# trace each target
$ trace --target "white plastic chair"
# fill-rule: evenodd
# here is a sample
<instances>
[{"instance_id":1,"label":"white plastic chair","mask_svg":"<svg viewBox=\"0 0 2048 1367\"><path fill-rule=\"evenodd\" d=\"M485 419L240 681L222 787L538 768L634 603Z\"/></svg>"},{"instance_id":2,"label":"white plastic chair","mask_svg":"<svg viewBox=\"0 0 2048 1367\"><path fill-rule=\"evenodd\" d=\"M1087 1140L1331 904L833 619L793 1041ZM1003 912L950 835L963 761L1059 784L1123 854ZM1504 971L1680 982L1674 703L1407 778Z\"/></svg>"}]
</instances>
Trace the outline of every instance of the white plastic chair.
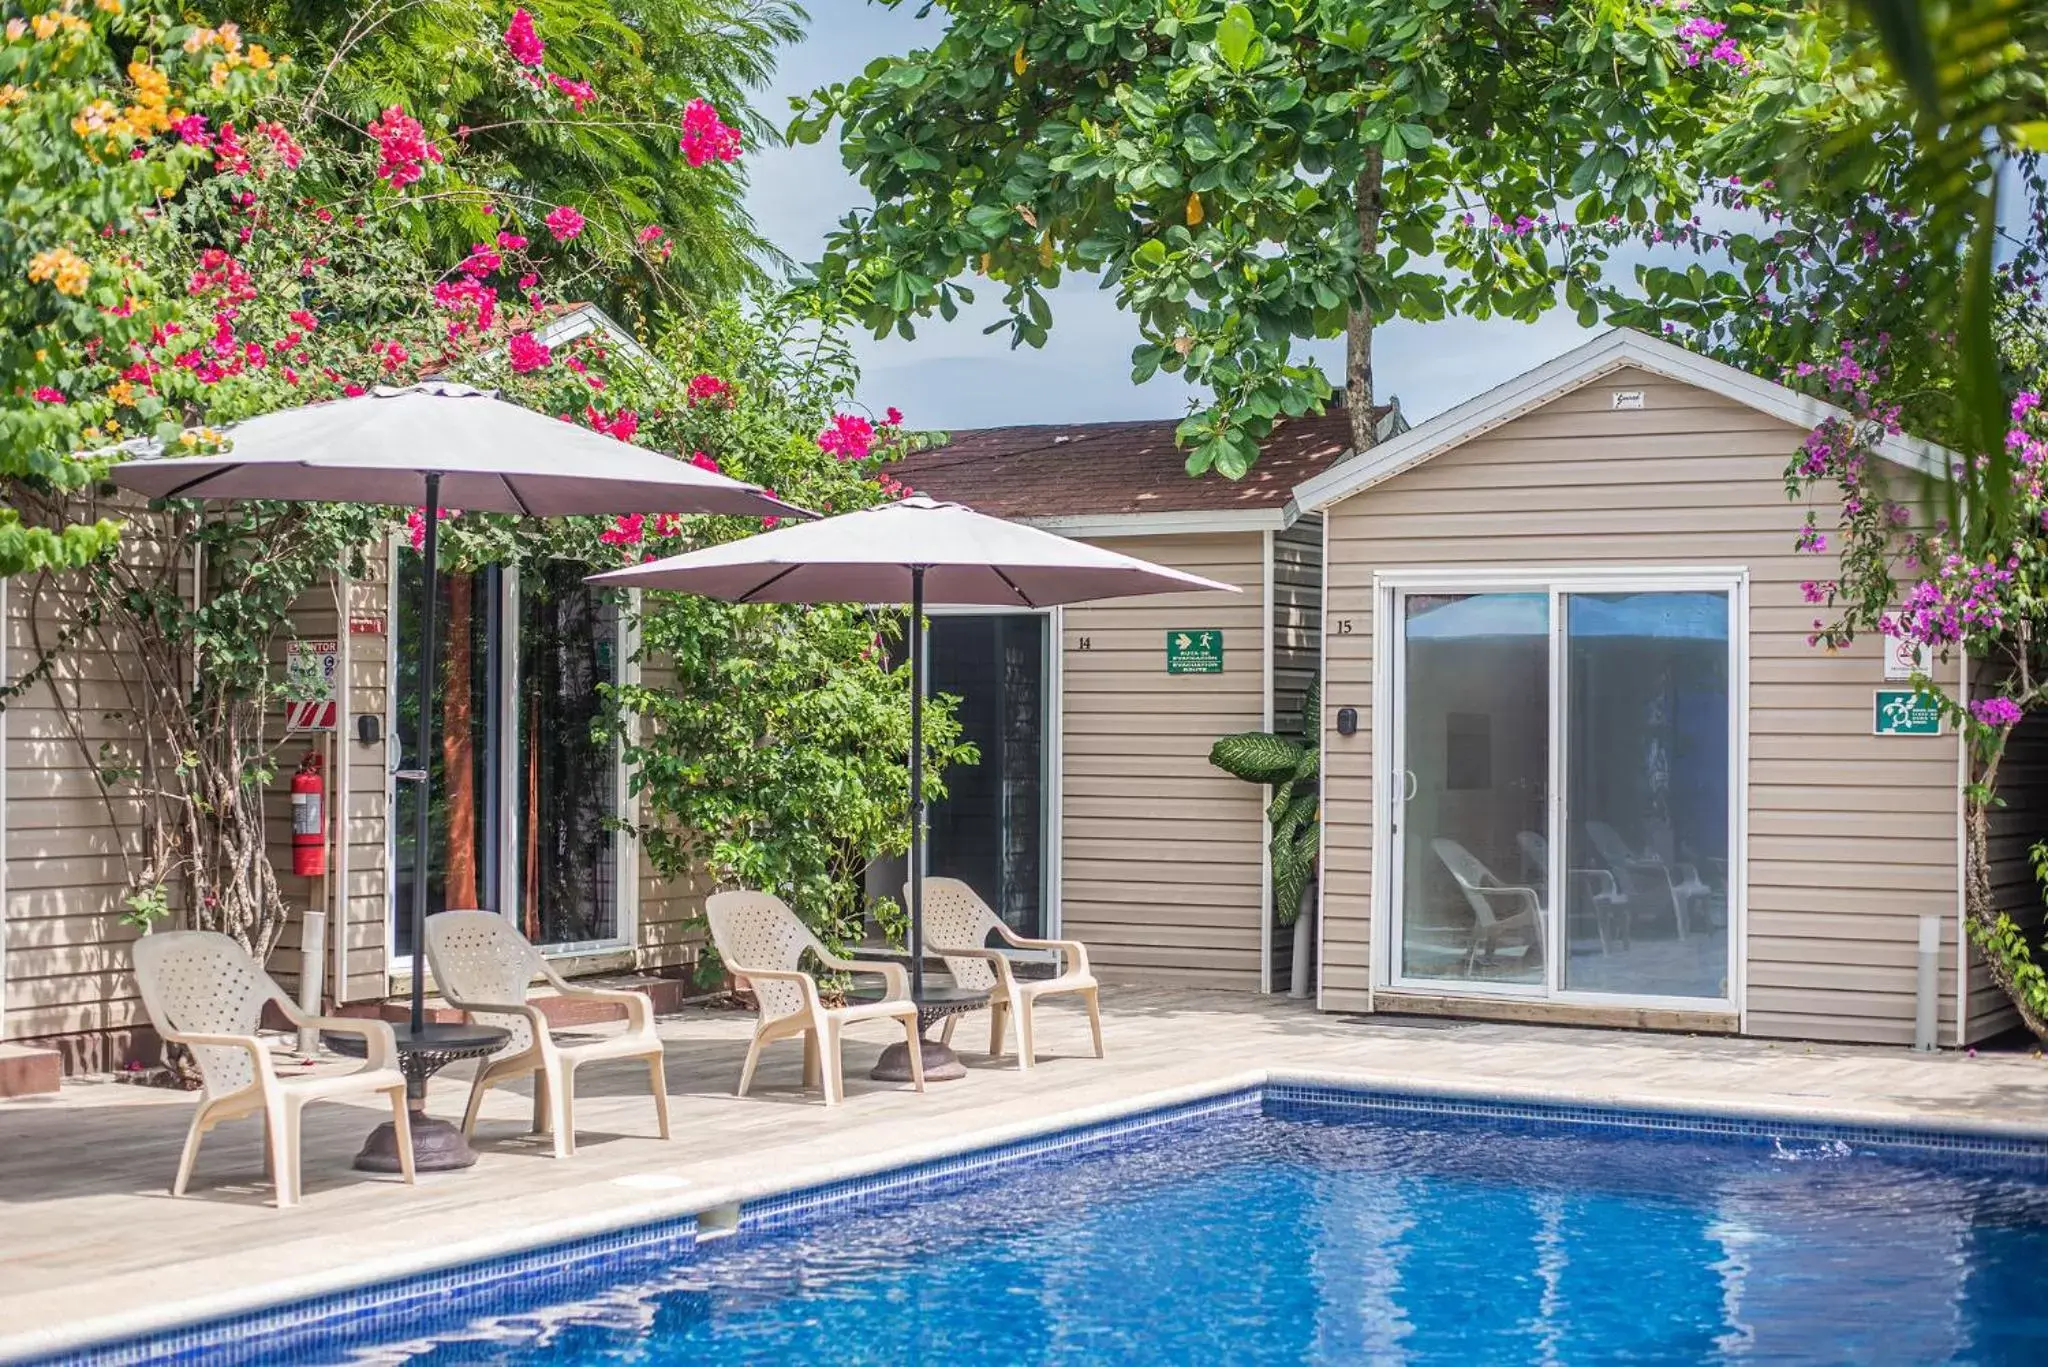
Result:
<instances>
[{"instance_id":1,"label":"white plastic chair","mask_svg":"<svg viewBox=\"0 0 2048 1367\"><path fill-rule=\"evenodd\" d=\"M744 1096L750 1087L763 1045L799 1035L804 1039L804 1085L822 1087L826 1105L837 1105L845 1096L840 1044L844 1026L872 1020L898 1020L905 1036L914 1086L921 1093L924 1083L918 1009L910 999L907 973L900 964L842 959L832 954L779 898L763 892L729 891L709 896L706 910L712 939L729 973L750 983L760 1014L735 1094ZM886 995L880 1000L827 1008L822 1003L814 981L800 966L807 951L829 970L882 976Z\"/></svg>"},{"instance_id":2,"label":"white plastic chair","mask_svg":"<svg viewBox=\"0 0 2048 1367\"><path fill-rule=\"evenodd\" d=\"M1624 947L1630 943L1625 899L1611 873L1606 868L1567 868L1567 913L1576 915L1581 905L1578 893L1581 888L1589 891L1602 955L1610 953L1612 938L1619 938ZM1517 842L1526 865L1533 870L1539 891L1548 877L1549 857L1547 840L1541 833L1524 829L1517 834Z\"/></svg>"},{"instance_id":3,"label":"white plastic chair","mask_svg":"<svg viewBox=\"0 0 2048 1367\"><path fill-rule=\"evenodd\" d=\"M1543 911L1541 899L1534 887L1504 884L1475 856L1456 840L1440 837L1431 840L1432 847L1455 881L1473 913L1475 923L1467 959L1467 971L1481 958L1499 955L1504 940L1519 937L1528 955L1540 956L1543 949ZM1496 909L1495 902L1505 903L1505 911Z\"/></svg>"},{"instance_id":4,"label":"white plastic chair","mask_svg":"<svg viewBox=\"0 0 2048 1367\"><path fill-rule=\"evenodd\" d=\"M435 984L447 1003L466 1012L475 1024L505 1028L512 1037L506 1046L479 1065L463 1120L464 1134L472 1133L485 1092L491 1087L531 1074L534 1078L533 1133L552 1135L555 1158L574 1155L574 1081L577 1068L596 1061L646 1059L661 1139L671 1138L662 1043L655 1027L651 1002L642 992L587 987L564 980L506 917L490 911L461 910L440 912L426 921L426 949ZM568 1044L555 1041L544 1013L526 1000L534 979L543 979L566 998L618 1004L627 1011L627 1031Z\"/></svg>"},{"instance_id":5,"label":"white plastic chair","mask_svg":"<svg viewBox=\"0 0 2048 1367\"><path fill-rule=\"evenodd\" d=\"M1076 994L1082 997L1088 1015L1097 1059L1104 1057L1099 1010L1099 991L1084 944L1078 941L1035 939L1018 936L964 881L943 877L926 879L923 915L925 945L943 960L955 982L964 989L989 991L991 1023L989 1054L1001 1056L1008 1015L1014 1012L1017 1019L1020 1070L1029 1070L1035 1061L1034 1002L1040 998L1058 994ZM1017 980L1005 953L987 945L991 933L1015 949L1059 951L1062 971L1051 980ZM957 1017L947 1019L943 1037L950 1044Z\"/></svg>"},{"instance_id":6,"label":"white plastic chair","mask_svg":"<svg viewBox=\"0 0 2048 1367\"><path fill-rule=\"evenodd\" d=\"M374 1019L314 1016L303 1013L237 942L223 934L199 931L168 931L145 935L133 944L132 960L143 1003L160 1037L189 1048L202 1077L203 1093L189 1129L172 1189L173 1197L184 1195L203 1135L224 1121L260 1114L265 1122L268 1158L279 1208L299 1201L301 1112L308 1102L382 1093L389 1097L404 1180L414 1182L405 1078L400 1070L394 1033L389 1023ZM272 1002L298 1028L359 1035L365 1039L366 1057L362 1067L341 1072L280 1076L273 1071L267 1046L258 1035L264 1004Z\"/></svg>"},{"instance_id":7,"label":"white plastic chair","mask_svg":"<svg viewBox=\"0 0 2048 1367\"><path fill-rule=\"evenodd\" d=\"M1689 935L1692 905L1695 900L1711 897L1712 891L1699 877L1695 868L1688 864L1671 865L1652 849L1639 854L1633 852L1611 824L1598 821L1587 821L1585 828L1602 861L1608 865L1617 880L1641 879L1648 882L1653 891L1668 894L1677 932L1681 940Z\"/></svg>"}]
</instances>

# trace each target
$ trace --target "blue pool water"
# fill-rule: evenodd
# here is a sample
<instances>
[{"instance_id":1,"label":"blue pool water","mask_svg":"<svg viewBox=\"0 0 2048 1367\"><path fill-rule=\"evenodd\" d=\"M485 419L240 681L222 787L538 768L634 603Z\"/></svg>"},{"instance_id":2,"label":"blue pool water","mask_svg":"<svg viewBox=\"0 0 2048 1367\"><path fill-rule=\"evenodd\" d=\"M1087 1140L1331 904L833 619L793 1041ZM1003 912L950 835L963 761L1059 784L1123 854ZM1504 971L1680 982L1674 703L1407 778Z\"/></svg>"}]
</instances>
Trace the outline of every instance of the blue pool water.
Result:
<instances>
[{"instance_id":1,"label":"blue pool water","mask_svg":"<svg viewBox=\"0 0 2048 1367\"><path fill-rule=\"evenodd\" d=\"M553 1364L1500 1363L2048 1363L2048 1175L2039 1161L1958 1158L1810 1140L1802 1143L1433 1116L1333 1114L1270 1105L1174 1128L1105 1152L1029 1165L860 1215L822 1215L812 1227L720 1239L660 1274L558 1306L481 1320L433 1339L354 1350L354 1362Z\"/></svg>"}]
</instances>

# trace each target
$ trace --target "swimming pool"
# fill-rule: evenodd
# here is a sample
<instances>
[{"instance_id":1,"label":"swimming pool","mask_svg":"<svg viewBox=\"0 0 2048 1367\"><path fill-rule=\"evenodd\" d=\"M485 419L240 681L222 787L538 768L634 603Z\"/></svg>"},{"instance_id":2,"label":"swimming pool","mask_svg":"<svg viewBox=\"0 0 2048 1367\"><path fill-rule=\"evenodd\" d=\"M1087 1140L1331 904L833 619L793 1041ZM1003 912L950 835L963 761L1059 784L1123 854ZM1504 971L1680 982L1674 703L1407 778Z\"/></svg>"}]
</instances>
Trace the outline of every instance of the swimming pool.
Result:
<instances>
[{"instance_id":1,"label":"swimming pool","mask_svg":"<svg viewBox=\"0 0 2048 1367\"><path fill-rule=\"evenodd\" d=\"M204 1356L250 1361L394 1363L1272 1363L1713 1362L2008 1363L2048 1361L2048 1300L2038 1289L2048 1258L2048 1146L1550 1107L1519 1107L1280 1087L1216 1100L1143 1123L762 1203L726 1237L693 1237L654 1266L585 1280L570 1294L537 1294L490 1314L440 1316L431 1333L414 1317L312 1343L290 1336L243 1338Z\"/></svg>"}]
</instances>

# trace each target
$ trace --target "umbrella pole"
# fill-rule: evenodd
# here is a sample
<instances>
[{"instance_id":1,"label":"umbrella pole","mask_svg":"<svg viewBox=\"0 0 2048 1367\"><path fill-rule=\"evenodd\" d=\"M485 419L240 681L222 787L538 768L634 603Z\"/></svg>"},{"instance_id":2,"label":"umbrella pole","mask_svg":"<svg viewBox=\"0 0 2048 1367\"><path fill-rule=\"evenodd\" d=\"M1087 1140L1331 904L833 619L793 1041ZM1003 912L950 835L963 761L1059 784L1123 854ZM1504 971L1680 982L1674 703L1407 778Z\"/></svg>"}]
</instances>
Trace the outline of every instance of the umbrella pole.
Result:
<instances>
[{"instance_id":1,"label":"umbrella pole","mask_svg":"<svg viewBox=\"0 0 2048 1367\"><path fill-rule=\"evenodd\" d=\"M423 546L424 596L420 653L416 679L418 702L416 741L418 792L414 820L415 864L410 913L412 968L410 1019L412 1032L417 1038L424 1026L424 923L426 916L430 854L431 749L433 738L433 671L437 667L438 537L440 473L426 473Z\"/></svg>"},{"instance_id":2,"label":"umbrella pole","mask_svg":"<svg viewBox=\"0 0 2048 1367\"><path fill-rule=\"evenodd\" d=\"M910 919L909 942L913 999L921 1001L924 996L922 910L924 869L923 858L926 812L923 791L922 707L924 691L924 566L912 566L909 644L911 679L911 745L909 776L912 830L909 855Z\"/></svg>"}]
</instances>

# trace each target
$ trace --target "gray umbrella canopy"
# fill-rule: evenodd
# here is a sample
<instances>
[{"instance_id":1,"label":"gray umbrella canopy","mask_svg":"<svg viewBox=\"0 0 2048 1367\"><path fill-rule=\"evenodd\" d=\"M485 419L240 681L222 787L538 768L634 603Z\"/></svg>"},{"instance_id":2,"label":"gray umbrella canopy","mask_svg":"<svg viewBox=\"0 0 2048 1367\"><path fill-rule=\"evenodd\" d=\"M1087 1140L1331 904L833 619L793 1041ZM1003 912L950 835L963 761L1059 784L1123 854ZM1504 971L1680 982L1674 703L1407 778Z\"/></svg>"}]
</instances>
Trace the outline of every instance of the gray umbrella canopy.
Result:
<instances>
[{"instance_id":1,"label":"gray umbrella canopy","mask_svg":"<svg viewBox=\"0 0 2048 1367\"><path fill-rule=\"evenodd\" d=\"M922 902L926 802L923 798L924 607L928 604L1035 607L1171 592L1240 591L1235 587L923 497L901 500L591 577L590 582L626 588L678 590L737 602L909 604L909 660L911 672L911 816L909 938L913 997L924 1001ZM925 1041L926 1068L951 1057L947 1050Z\"/></svg>"},{"instance_id":2,"label":"gray umbrella canopy","mask_svg":"<svg viewBox=\"0 0 2048 1367\"><path fill-rule=\"evenodd\" d=\"M142 458L121 463L110 472L115 483L152 497L279 500L425 507L430 475L438 477L437 506L480 512L549 516L674 512L809 517L748 484L499 399L489 392L454 383L431 381L402 388L379 387L362 396L313 404L253 418L228 430L232 448L222 456Z\"/></svg>"},{"instance_id":3,"label":"gray umbrella canopy","mask_svg":"<svg viewBox=\"0 0 2048 1367\"><path fill-rule=\"evenodd\" d=\"M918 495L890 504L802 524L596 576L592 582L630 588L674 589L737 602L909 604L913 597L913 578L922 579L922 599L927 604L1035 607L1168 592L1239 591L1234 587Z\"/></svg>"},{"instance_id":4,"label":"gray umbrella canopy","mask_svg":"<svg viewBox=\"0 0 2048 1367\"><path fill-rule=\"evenodd\" d=\"M225 455L196 457L146 455L113 466L113 482L149 496L435 507L530 516L699 513L808 518L815 515L777 500L756 487L507 402L486 391L441 380L404 387L378 387L364 396L311 404L258 417L228 429L231 447ZM414 826L415 866L410 913L413 964L410 1033L420 1039L430 1031L424 1015L422 950L428 885L425 864L430 846L430 767L434 722L429 668L418 671L418 720L411 763L398 777L422 785ZM437 660L438 517L425 518L421 660Z\"/></svg>"}]
</instances>

